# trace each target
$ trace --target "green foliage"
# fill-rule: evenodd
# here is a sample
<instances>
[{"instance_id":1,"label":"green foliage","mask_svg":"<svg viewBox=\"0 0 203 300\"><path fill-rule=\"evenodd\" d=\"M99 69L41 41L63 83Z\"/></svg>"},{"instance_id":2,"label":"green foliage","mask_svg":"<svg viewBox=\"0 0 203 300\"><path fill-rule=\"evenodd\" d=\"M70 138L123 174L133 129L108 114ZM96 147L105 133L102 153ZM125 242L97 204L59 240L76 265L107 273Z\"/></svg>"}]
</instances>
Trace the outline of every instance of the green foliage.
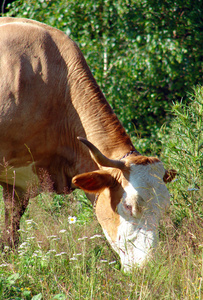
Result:
<instances>
[{"instance_id":1,"label":"green foliage","mask_svg":"<svg viewBox=\"0 0 203 300\"><path fill-rule=\"evenodd\" d=\"M139 148L150 149L150 144L156 139L158 130L162 124L170 120L169 108L174 99L179 100L195 85L202 82L202 44L203 40L202 21L203 4L201 0L173 1L158 1L148 0L142 1L128 0L122 1L102 0L92 1L86 0L80 1L66 0L54 1L44 1L26 0L22 1L15 1L8 15L31 18L41 21L62 30L70 35L79 45L82 50L93 73L111 105L129 133L134 134L136 128L139 137L144 138L142 146L135 138Z\"/></svg>"},{"instance_id":2,"label":"green foliage","mask_svg":"<svg viewBox=\"0 0 203 300\"><path fill-rule=\"evenodd\" d=\"M177 179L174 183L173 190L173 203L176 208L176 214L181 221L185 216L190 217L196 215L200 218L203 218L203 192L202 188L203 184L203 87L197 86L194 90L194 95L191 95L187 103L175 103L172 108L172 111L174 118L171 124L171 128L167 135L165 131L162 140L164 147L163 154L167 159L169 165L174 167L178 171L178 175Z\"/></svg>"}]
</instances>

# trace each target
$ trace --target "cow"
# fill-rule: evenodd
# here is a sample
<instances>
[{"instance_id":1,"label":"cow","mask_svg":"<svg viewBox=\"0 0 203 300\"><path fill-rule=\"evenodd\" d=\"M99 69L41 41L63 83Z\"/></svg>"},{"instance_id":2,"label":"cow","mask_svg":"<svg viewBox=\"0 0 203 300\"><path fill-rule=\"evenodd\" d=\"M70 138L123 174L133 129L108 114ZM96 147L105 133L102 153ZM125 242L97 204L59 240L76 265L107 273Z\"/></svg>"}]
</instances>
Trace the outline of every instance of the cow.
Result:
<instances>
[{"instance_id":1,"label":"cow","mask_svg":"<svg viewBox=\"0 0 203 300\"><path fill-rule=\"evenodd\" d=\"M129 137L105 98L94 78L79 48L74 41L61 31L39 22L27 19L3 17L0 20L0 183L3 188L3 197L5 205L5 228L2 238L2 243L14 247L19 243L19 236L20 220L28 204L30 198L41 192L42 180L42 173L47 175L53 191L59 194L69 193L76 188L83 189L95 208L96 215L107 239L114 249L120 256L122 268L126 271L130 271L133 266L142 265L147 261L156 246L158 226L160 218L169 205L169 193L165 184L173 179L176 173L174 170L165 170L159 158L142 156L134 147Z\"/></svg>"}]
</instances>

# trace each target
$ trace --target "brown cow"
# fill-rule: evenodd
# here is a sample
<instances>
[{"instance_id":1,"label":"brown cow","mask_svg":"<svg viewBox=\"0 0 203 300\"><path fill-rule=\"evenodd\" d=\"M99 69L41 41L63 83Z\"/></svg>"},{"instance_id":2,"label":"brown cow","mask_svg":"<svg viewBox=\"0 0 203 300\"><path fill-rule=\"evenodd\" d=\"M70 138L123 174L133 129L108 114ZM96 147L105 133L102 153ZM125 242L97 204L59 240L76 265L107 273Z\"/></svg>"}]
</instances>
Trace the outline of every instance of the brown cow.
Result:
<instances>
[{"instance_id":1,"label":"brown cow","mask_svg":"<svg viewBox=\"0 0 203 300\"><path fill-rule=\"evenodd\" d=\"M169 206L169 194L164 182L170 182L176 173L165 170L161 162L156 158L142 156L136 151L124 129L110 107L91 73L81 52L75 43L63 32L32 20L12 18L0 18L0 183L3 187L3 193L5 205L5 230L3 236L4 243L14 246L18 243L18 231L20 224L20 219L28 204L29 198L40 192L38 185L42 172L49 174L54 190L58 193L70 192L74 188L79 187L85 191L96 208L96 215L110 244L120 255L123 268L127 270L136 264L141 264L150 256L150 251L155 245L157 237L157 226L163 210ZM87 138L78 140L78 135ZM96 193L96 201L93 200Z\"/></svg>"}]
</instances>

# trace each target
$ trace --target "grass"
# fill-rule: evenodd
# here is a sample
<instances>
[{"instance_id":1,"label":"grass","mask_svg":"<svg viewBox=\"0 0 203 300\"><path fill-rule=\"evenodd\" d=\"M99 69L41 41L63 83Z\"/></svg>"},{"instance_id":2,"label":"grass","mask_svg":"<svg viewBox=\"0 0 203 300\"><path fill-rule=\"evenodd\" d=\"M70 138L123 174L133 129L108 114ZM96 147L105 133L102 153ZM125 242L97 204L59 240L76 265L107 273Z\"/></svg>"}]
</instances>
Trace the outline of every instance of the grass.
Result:
<instances>
[{"instance_id":1,"label":"grass","mask_svg":"<svg viewBox=\"0 0 203 300\"><path fill-rule=\"evenodd\" d=\"M131 274L124 274L120 269L119 259L107 242L97 221L91 205L80 191L68 196L62 196L47 194L43 194L31 200L27 210L21 221L21 242L17 251L12 252L6 249L0 255L0 299L24 300L75 299L120 299L124 300L187 299L203 299L203 193L202 188L203 184L202 167L203 163L202 140L201 106L203 109L203 98L202 89L198 87L195 91L195 95L191 97L191 105L187 107L174 105L174 119L171 130L165 141L165 152L163 151L165 162L176 168L179 174L176 180L169 185L169 190L172 195L170 211L164 216L160 224L160 241L154 258L143 268L135 268ZM0 226L3 227L3 201L0 201Z\"/></svg>"},{"instance_id":2,"label":"grass","mask_svg":"<svg viewBox=\"0 0 203 300\"><path fill-rule=\"evenodd\" d=\"M106 241L94 214L90 209L88 202L80 195L66 197L63 201L61 196L52 197L46 194L32 200L22 221L21 232L21 243L17 252L11 252L7 249L1 254L0 263L0 299L88 299L194 299L202 299L203 295L202 281L203 277L203 237L201 224L186 223L180 228L176 229L170 217L170 213L165 217L160 226L160 243L154 259L144 269L135 269L132 274L123 274L120 270L119 260ZM74 224L69 222L68 216L76 216L77 220ZM77 198L81 198L78 204Z\"/></svg>"}]
</instances>

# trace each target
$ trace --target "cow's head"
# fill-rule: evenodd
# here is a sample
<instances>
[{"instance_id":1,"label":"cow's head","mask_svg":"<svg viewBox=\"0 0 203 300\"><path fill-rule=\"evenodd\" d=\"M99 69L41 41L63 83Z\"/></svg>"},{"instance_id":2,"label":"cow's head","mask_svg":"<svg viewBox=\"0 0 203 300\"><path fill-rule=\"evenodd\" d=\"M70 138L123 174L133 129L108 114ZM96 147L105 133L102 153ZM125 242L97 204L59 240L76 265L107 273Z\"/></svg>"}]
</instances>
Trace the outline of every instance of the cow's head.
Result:
<instances>
[{"instance_id":1,"label":"cow's head","mask_svg":"<svg viewBox=\"0 0 203 300\"><path fill-rule=\"evenodd\" d=\"M169 206L169 194L165 184L166 182L170 182L176 175L176 171L172 170L168 171L165 170L162 163L156 158L132 154L121 160L111 160L107 158L93 145L85 139L79 139L88 146L92 153L94 158L100 166L104 166L100 170L82 174L74 177L72 183L87 192L96 194L96 214L98 219L109 242L120 257L122 266L125 271L129 271L134 265L142 265L150 255L152 249L155 248L157 240L157 231L158 225L161 215Z\"/></svg>"}]
</instances>

